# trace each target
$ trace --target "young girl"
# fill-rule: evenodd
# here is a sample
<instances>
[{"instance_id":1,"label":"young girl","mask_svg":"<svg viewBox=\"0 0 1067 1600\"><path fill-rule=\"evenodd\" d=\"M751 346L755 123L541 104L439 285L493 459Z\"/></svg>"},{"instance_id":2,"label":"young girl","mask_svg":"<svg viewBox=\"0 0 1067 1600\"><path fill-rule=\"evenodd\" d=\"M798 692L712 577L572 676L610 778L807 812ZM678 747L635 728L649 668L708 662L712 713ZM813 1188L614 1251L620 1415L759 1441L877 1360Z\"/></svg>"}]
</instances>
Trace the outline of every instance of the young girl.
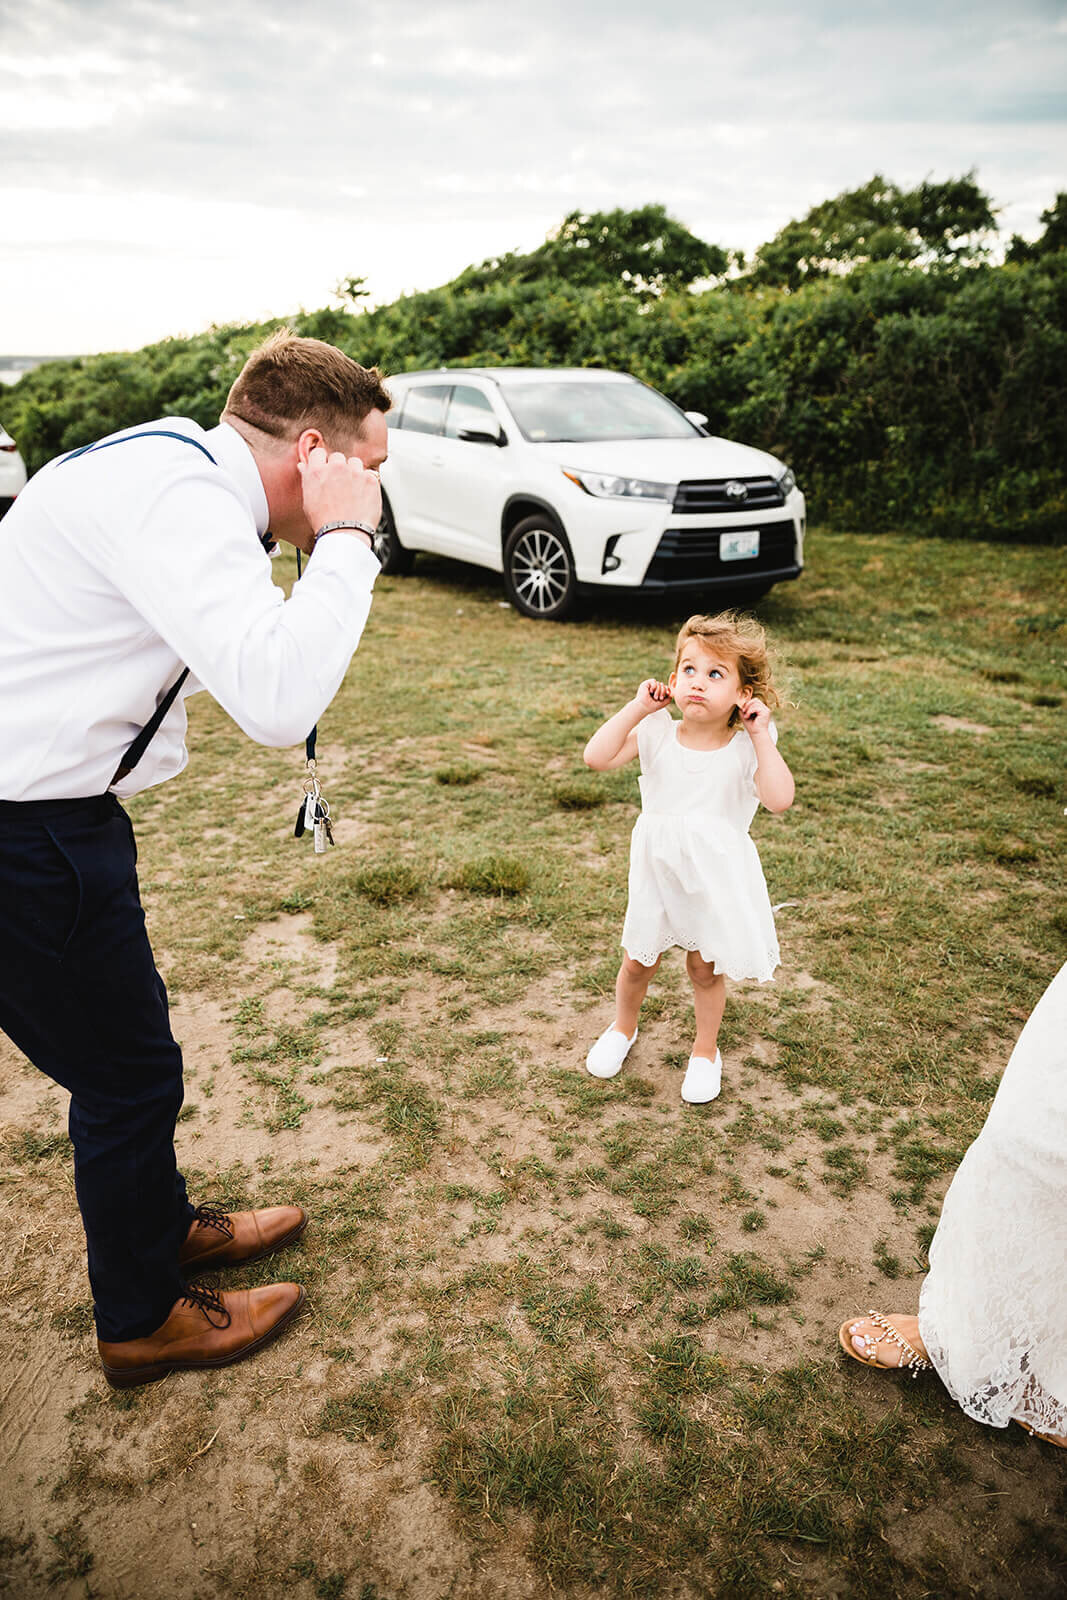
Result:
<instances>
[{"instance_id":1,"label":"young girl","mask_svg":"<svg viewBox=\"0 0 1067 1600\"><path fill-rule=\"evenodd\" d=\"M770 707L780 703L772 682L764 630L754 619L727 612L715 617L691 616L678 635L674 669L667 684L645 679L633 699L592 735L583 757L593 770L612 770L640 757L642 810L632 834L628 906L621 940L625 955L616 983L616 1019L588 1051L587 1068L597 1078L616 1075L637 1035L638 1014L663 951L681 945L694 991L696 1037L680 1094L689 1103L707 1103L720 1093L722 1062L716 1043L725 1003L725 978L770 980L780 959L773 918L758 854L747 832L760 802L775 814L786 811L794 800L794 780L778 749ZM672 697L683 715L678 722L665 707Z\"/></svg>"}]
</instances>

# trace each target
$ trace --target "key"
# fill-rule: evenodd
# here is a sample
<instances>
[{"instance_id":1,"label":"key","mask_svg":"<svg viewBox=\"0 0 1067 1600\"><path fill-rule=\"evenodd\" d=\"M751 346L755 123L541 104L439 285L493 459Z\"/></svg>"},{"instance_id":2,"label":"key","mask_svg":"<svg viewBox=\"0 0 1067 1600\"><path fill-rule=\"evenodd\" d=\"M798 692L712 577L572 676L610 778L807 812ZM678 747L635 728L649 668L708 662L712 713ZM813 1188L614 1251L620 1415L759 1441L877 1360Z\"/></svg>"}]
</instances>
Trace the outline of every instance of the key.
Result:
<instances>
[{"instance_id":1,"label":"key","mask_svg":"<svg viewBox=\"0 0 1067 1600\"><path fill-rule=\"evenodd\" d=\"M320 795L316 798L315 817L315 849L317 853L325 853L328 844L332 846L334 842L332 828L330 822L330 812L329 803Z\"/></svg>"},{"instance_id":2,"label":"key","mask_svg":"<svg viewBox=\"0 0 1067 1600\"><path fill-rule=\"evenodd\" d=\"M314 807L314 850L316 854L326 853L328 844L327 832L329 815L328 803L321 797L321 792L316 792Z\"/></svg>"}]
</instances>

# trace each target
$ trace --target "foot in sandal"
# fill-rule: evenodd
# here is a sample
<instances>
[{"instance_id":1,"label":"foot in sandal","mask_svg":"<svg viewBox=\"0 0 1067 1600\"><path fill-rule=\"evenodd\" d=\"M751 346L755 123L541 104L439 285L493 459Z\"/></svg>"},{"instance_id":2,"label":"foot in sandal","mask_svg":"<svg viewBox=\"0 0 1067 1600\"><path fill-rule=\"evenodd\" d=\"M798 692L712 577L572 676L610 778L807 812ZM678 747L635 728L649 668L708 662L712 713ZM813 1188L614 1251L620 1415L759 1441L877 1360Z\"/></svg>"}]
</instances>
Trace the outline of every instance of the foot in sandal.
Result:
<instances>
[{"instance_id":1,"label":"foot in sandal","mask_svg":"<svg viewBox=\"0 0 1067 1600\"><path fill-rule=\"evenodd\" d=\"M932 1367L926 1348L919 1333L917 1317L902 1314L886 1317L872 1310L867 1317L849 1319L839 1329L839 1342L847 1354L866 1365L881 1370L910 1370L913 1376ZM1041 1432L1019 1418L1014 1418L1018 1425L1034 1437L1062 1449L1067 1447L1067 1436Z\"/></svg>"},{"instance_id":2,"label":"foot in sandal","mask_svg":"<svg viewBox=\"0 0 1067 1600\"><path fill-rule=\"evenodd\" d=\"M849 1319L839 1329L839 1342L847 1354L866 1365L882 1370L906 1369L911 1371L913 1378L921 1371L929 1370L931 1365L928 1354L920 1336L917 1316L898 1314L887 1317L871 1310L866 1317Z\"/></svg>"}]
</instances>

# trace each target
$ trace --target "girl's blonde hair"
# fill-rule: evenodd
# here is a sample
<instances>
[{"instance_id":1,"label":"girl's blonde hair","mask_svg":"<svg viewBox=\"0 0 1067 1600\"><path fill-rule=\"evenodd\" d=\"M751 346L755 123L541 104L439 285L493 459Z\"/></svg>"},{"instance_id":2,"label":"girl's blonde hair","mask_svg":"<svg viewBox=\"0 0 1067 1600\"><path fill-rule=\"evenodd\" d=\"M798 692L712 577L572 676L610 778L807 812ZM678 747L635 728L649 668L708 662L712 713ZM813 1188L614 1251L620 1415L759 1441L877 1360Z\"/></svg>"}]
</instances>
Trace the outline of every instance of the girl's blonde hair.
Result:
<instances>
[{"instance_id":1,"label":"girl's blonde hair","mask_svg":"<svg viewBox=\"0 0 1067 1600\"><path fill-rule=\"evenodd\" d=\"M690 639L696 639L708 649L720 654L735 665L741 685L772 709L778 708L782 702L773 681L773 672L765 630L757 620L749 615L731 610L712 616L698 614L690 617L680 630L677 638L674 668L676 673L684 646ZM742 722L736 707L730 718L730 726L738 726Z\"/></svg>"}]
</instances>

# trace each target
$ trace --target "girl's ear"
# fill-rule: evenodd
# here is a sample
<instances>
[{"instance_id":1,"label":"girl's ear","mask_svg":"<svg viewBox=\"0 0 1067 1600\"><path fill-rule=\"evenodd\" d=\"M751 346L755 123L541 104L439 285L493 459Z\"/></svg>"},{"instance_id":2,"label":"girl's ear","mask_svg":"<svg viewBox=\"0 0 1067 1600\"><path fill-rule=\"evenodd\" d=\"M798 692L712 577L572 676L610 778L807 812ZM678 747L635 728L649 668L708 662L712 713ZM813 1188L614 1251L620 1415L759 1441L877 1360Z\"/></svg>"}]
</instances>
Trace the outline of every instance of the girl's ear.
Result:
<instances>
[{"instance_id":1,"label":"girl's ear","mask_svg":"<svg viewBox=\"0 0 1067 1600\"><path fill-rule=\"evenodd\" d=\"M672 671L668 679L667 686L673 698L677 677L677 672Z\"/></svg>"}]
</instances>

